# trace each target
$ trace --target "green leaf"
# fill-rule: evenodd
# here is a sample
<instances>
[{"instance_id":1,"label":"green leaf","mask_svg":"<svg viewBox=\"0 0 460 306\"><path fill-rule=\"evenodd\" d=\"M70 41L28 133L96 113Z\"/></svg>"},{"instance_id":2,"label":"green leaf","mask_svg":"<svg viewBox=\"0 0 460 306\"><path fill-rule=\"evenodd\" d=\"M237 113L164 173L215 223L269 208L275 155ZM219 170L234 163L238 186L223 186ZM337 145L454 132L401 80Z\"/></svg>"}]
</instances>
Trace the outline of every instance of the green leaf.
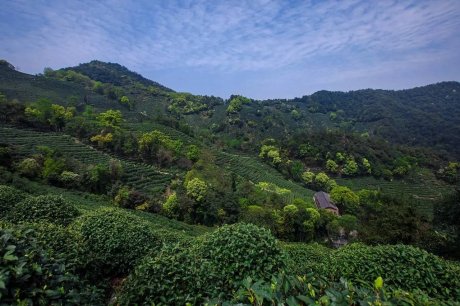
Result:
<instances>
[{"instance_id":1,"label":"green leaf","mask_svg":"<svg viewBox=\"0 0 460 306\"><path fill-rule=\"evenodd\" d=\"M380 290L383 286L383 281L382 277L379 276L374 282L374 286L376 290Z\"/></svg>"}]
</instances>

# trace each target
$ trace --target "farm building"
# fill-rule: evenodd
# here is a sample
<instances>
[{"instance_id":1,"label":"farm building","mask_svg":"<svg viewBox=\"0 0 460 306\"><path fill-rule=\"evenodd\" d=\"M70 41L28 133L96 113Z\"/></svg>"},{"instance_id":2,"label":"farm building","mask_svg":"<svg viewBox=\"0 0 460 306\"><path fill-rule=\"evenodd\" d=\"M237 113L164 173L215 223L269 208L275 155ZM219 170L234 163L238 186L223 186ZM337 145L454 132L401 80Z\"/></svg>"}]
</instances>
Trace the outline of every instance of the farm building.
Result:
<instances>
[{"instance_id":1,"label":"farm building","mask_svg":"<svg viewBox=\"0 0 460 306\"><path fill-rule=\"evenodd\" d=\"M321 191L320 192L316 192L313 197L313 199L318 209L326 209L337 215L339 215L339 209L332 202L328 193Z\"/></svg>"}]
</instances>

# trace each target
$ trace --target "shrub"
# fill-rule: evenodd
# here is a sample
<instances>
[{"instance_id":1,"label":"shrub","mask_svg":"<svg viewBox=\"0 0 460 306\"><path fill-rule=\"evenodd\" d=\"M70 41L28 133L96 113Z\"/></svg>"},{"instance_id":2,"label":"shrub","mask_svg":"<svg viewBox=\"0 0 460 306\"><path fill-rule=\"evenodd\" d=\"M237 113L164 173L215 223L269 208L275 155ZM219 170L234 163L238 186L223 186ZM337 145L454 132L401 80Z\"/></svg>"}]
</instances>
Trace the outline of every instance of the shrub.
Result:
<instances>
[{"instance_id":1,"label":"shrub","mask_svg":"<svg viewBox=\"0 0 460 306\"><path fill-rule=\"evenodd\" d=\"M10 211L7 217L11 222L20 222L24 221L29 222L36 222L43 221L63 225L65 226L69 224L80 214L78 210L61 196L51 195L40 195L42 196L30 197L21 202Z\"/></svg>"},{"instance_id":2,"label":"shrub","mask_svg":"<svg viewBox=\"0 0 460 306\"><path fill-rule=\"evenodd\" d=\"M42 172L42 168L40 164L38 163L36 159L32 158L26 158L19 163L17 167L17 170L19 174L27 177L32 178L38 177L41 173Z\"/></svg>"},{"instance_id":3,"label":"shrub","mask_svg":"<svg viewBox=\"0 0 460 306\"><path fill-rule=\"evenodd\" d=\"M77 232L67 227L55 224L41 222L43 223L22 223L18 225L9 225L22 230L33 230L33 235L39 245L48 251L54 256L58 256L65 259L68 267L77 268L81 267L81 259L83 255L83 239Z\"/></svg>"},{"instance_id":4,"label":"shrub","mask_svg":"<svg viewBox=\"0 0 460 306\"><path fill-rule=\"evenodd\" d=\"M129 272L132 267L149 252L157 252L161 244L160 240L154 232L150 229L148 224L140 218L130 214L121 210L104 208L106 209L100 209L90 214L79 217L70 227L79 232L83 237L85 246L86 258L88 268L96 276L100 276L122 275Z\"/></svg>"},{"instance_id":5,"label":"shrub","mask_svg":"<svg viewBox=\"0 0 460 306\"><path fill-rule=\"evenodd\" d=\"M268 230L249 224L225 225L213 232L197 239L191 247L174 247L165 249L156 257L147 257L134 271L127 280L122 289L120 297L120 304L126 304L184 305L186 303L201 304L209 298L229 298L242 280L248 276L259 279L269 279L284 268L284 258L283 253L277 242Z\"/></svg>"},{"instance_id":6,"label":"shrub","mask_svg":"<svg viewBox=\"0 0 460 306\"><path fill-rule=\"evenodd\" d=\"M331 264L331 272L335 273L336 278L344 277L352 281L365 281L370 282L379 276L383 277L386 284L391 288L397 288L410 291L417 289L425 291L428 295L438 298L451 298L460 299L460 267L418 248L405 245L385 245L372 247L359 244L351 244L337 251L334 256L335 260Z\"/></svg>"},{"instance_id":7,"label":"shrub","mask_svg":"<svg viewBox=\"0 0 460 306\"><path fill-rule=\"evenodd\" d=\"M100 296L97 291L86 285L67 269L65 261L57 254L51 254L43 248L36 238L33 230L27 229L6 229L4 223L0 228L0 305L77 305L86 304L90 305L101 304Z\"/></svg>"},{"instance_id":8,"label":"shrub","mask_svg":"<svg viewBox=\"0 0 460 306\"><path fill-rule=\"evenodd\" d=\"M206 294L205 282L203 280L206 276L204 272L206 269L200 265L200 261L192 253L189 248L185 248L181 246L167 246L156 256L147 256L136 268L124 284L118 301L120 305L184 305L188 303L195 305L203 304L202 303Z\"/></svg>"},{"instance_id":9,"label":"shrub","mask_svg":"<svg viewBox=\"0 0 460 306\"><path fill-rule=\"evenodd\" d=\"M283 243L283 248L287 254L288 259L287 261L289 274L290 273L297 276L302 276L311 273L318 275L326 276L328 273L328 264L334 251L329 248L317 243L311 243L307 244L303 243Z\"/></svg>"},{"instance_id":10,"label":"shrub","mask_svg":"<svg viewBox=\"0 0 460 306\"><path fill-rule=\"evenodd\" d=\"M25 198L25 194L22 192L12 187L4 185L0 185L0 218L2 218L6 216L9 211Z\"/></svg>"},{"instance_id":11,"label":"shrub","mask_svg":"<svg viewBox=\"0 0 460 306\"><path fill-rule=\"evenodd\" d=\"M330 282L320 276L295 277L291 275L280 274L280 275L268 282L248 278L242 283L240 288L235 294L232 300L221 303L223 305L288 305L384 305L388 306L397 305L457 305L457 303L445 303L442 301L431 298L422 292L407 292L400 290L388 290L379 277L375 280L373 288L370 286L357 286L343 279L338 282ZM218 304L213 301L209 305Z\"/></svg>"},{"instance_id":12,"label":"shrub","mask_svg":"<svg viewBox=\"0 0 460 306\"><path fill-rule=\"evenodd\" d=\"M249 277L257 279L269 279L278 272L284 268L284 254L277 241L271 234L269 230L250 224L238 223L238 224L223 226L211 233L205 236L200 244L198 252L200 257L205 260L209 261L211 269L210 280L210 285L213 290L213 297L229 296L236 287L237 283L241 282L244 278Z\"/></svg>"}]
</instances>

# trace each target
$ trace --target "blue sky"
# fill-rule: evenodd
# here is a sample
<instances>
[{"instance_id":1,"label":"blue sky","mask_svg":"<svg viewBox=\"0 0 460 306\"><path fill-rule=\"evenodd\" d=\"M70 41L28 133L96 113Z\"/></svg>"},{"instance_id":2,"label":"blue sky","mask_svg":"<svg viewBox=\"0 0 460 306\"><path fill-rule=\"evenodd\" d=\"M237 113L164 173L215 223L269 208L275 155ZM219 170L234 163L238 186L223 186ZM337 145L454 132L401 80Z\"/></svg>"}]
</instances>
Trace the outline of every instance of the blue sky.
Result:
<instances>
[{"instance_id":1,"label":"blue sky","mask_svg":"<svg viewBox=\"0 0 460 306\"><path fill-rule=\"evenodd\" d=\"M218 0L200 1L148 0L126 1L122 0L104 1L31 0L19 1L3 1L0 13L0 56L27 73L41 73L44 67L59 68L77 65L94 59L119 63L174 90L227 97L231 94L241 94L254 98L289 98L312 93L319 90L350 90L367 88L401 89L449 80L460 80L460 0L422 0L392 1L388 0L286 1L251 0L245 1Z\"/></svg>"}]
</instances>

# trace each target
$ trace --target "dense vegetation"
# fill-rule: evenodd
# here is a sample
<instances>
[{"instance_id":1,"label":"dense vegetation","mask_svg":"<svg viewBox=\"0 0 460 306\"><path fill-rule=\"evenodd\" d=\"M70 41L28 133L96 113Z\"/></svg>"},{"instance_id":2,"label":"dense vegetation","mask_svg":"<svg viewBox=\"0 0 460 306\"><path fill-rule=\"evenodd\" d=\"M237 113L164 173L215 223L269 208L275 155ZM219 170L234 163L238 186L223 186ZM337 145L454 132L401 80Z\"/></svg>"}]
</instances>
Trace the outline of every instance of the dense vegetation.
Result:
<instances>
[{"instance_id":1,"label":"dense vegetation","mask_svg":"<svg viewBox=\"0 0 460 306\"><path fill-rule=\"evenodd\" d=\"M402 91L365 90L346 93L324 91L297 99L258 101L234 94L228 99L175 92L117 64L95 61L74 67L57 70L46 69L42 75L32 76L18 72L7 62L1 60L0 65L0 287L0 304L134 304L177 305L193 304L224 305L302 305L319 304L432 305L453 304L460 299L459 259L460 167L458 145L458 107L460 84L448 82ZM339 210L338 215L317 207L312 199L315 191L326 191Z\"/></svg>"}]
</instances>

